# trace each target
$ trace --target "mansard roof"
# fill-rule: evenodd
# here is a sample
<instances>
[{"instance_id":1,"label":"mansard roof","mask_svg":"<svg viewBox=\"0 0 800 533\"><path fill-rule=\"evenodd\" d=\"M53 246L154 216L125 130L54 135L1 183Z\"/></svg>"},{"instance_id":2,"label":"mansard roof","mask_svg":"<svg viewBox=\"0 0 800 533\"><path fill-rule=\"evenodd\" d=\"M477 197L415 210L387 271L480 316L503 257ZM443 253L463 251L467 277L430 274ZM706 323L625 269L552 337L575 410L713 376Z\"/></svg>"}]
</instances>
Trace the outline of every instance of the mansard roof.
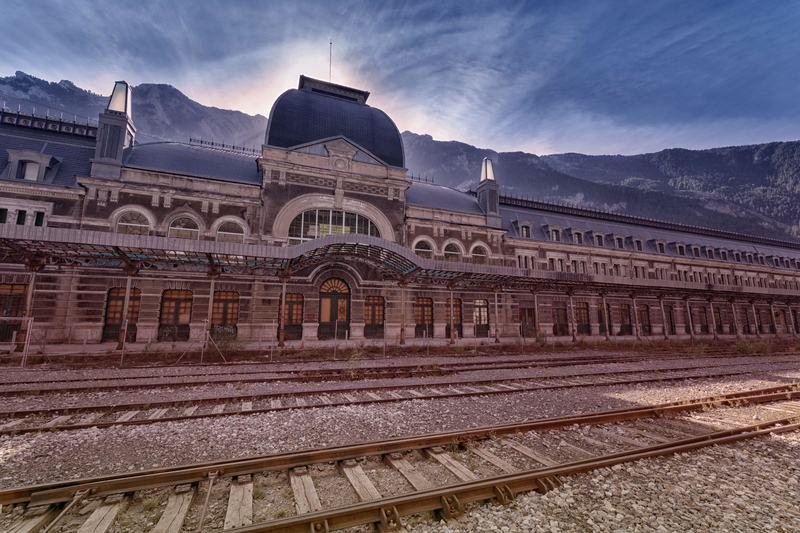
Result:
<instances>
[{"instance_id":1,"label":"mansard roof","mask_svg":"<svg viewBox=\"0 0 800 533\"><path fill-rule=\"evenodd\" d=\"M474 214L483 215L484 213L474 196L448 187L428 183L416 182L412 182L411 186L406 191L406 203L410 205Z\"/></svg>"},{"instance_id":2,"label":"mansard roof","mask_svg":"<svg viewBox=\"0 0 800 533\"><path fill-rule=\"evenodd\" d=\"M181 175L257 185L261 183L255 156L191 144L172 142L159 142L155 143L139 144L126 149L123 159L123 167L164 172Z\"/></svg>"},{"instance_id":3,"label":"mansard roof","mask_svg":"<svg viewBox=\"0 0 800 533\"><path fill-rule=\"evenodd\" d=\"M28 150L54 157L59 163L52 180L48 179L47 184L66 187L76 187L76 175L85 176L90 175L91 167L90 158L94 156L95 146L95 139L87 137L27 128L10 125L0 124L0 174L9 162L9 154L6 150Z\"/></svg>"},{"instance_id":4,"label":"mansard roof","mask_svg":"<svg viewBox=\"0 0 800 533\"><path fill-rule=\"evenodd\" d=\"M265 137L265 145L287 149L328 138L342 136L362 147L387 165L401 168L405 167L403 145L399 130L385 112L365 104L368 93L308 78L301 77L300 88L286 91L276 100L271 111Z\"/></svg>"}]
</instances>

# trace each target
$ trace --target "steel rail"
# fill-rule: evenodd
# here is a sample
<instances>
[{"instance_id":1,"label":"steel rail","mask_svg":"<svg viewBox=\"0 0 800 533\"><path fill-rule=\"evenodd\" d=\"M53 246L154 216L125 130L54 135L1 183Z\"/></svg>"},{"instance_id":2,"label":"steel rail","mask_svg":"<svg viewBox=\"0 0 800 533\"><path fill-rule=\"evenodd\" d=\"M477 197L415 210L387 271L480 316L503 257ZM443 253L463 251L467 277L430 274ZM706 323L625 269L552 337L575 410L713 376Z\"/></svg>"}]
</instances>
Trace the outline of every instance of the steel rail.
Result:
<instances>
[{"instance_id":1,"label":"steel rail","mask_svg":"<svg viewBox=\"0 0 800 533\"><path fill-rule=\"evenodd\" d=\"M56 383L77 383L85 381L105 382L112 381L199 377L207 376L216 377L261 374L294 374L288 377L272 378L283 380L300 380L318 376L324 379L335 378L341 374L398 373L423 374L446 370L460 371L481 370L495 368L514 368L518 366L531 366L545 368L554 368L565 366L604 364L619 364L653 359L653 356L661 354L660 350L651 350L645 355L632 355L608 357L596 353L589 357L561 358L544 359L540 357L512 358L501 362L502 366L493 361L458 363L426 362L422 361L416 364L396 366L397 365L345 366L347 361L340 361L342 367L329 369L309 368L292 368L260 369L266 366L284 366L293 364L288 362L274 363L245 363L210 365L192 365L199 368L208 367L220 371L216 372L178 372L178 367L157 369L165 371L158 375L134 375L96 378L82 377L55 379L39 376L41 379L20 379L17 375L13 381L0 381L0 387L7 385L44 385ZM752 354L739 354L722 351L706 352L701 355L703 359L762 357ZM800 352L780 352L765 356L769 358L782 358L800 355ZM660 357L659 362L686 358L686 354L675 354L669 357ZM213 381L221 383L241 382L241 379ZM331 365L337 362L329 360L314 361ZM238 367L232 371L222 371L233 366ZM361 362L372 361L381 361L378 359L361 360ZM301 364L306 367L310 361L306 360ZM134 367L152 370L154 367ZM490 357L486 353L476 357ZM265 377L259 377L256 381L263 381ZM470 354L459 354L464 356L475 357ZM436 366L435 370L425 369Z\"/></svg>"},{"instance_id":2,"label":"steel rail","mask_svg":"<svg viewBox=\"0 0 800 533\"><path fill-rule=\"evenodd\" d=\"M122 384L95 385L76 387L56 387L50 388L37 386L42 384L59 382L42 382L14 383L14 385L29 384L34 388L4 389L0 383L0 397L24 396L59 393L66 394L73 393L165 388L188 388L206 385L219 385L237 383L298 382L309 382L308 376L280 377L265 378L261 376L220 380ZM357 375L348 379L333 379L336 375L320 374L320 381L357 381L367 379L407 379L431 377L444 377L458 375L457 370L447 372L431 372L429 376L417 375L413 372L407 375L387 377L383 376ZM754 365L764 363L762 360L751 362L740 362L701 364L679 367L652 369L656 371L676 371L696 369ZM523 379L565 379L586 376L606 374L631 374L645 371L633 369L599 372L589 372L571 375L533 376ZM461 370L464 372L475 372L483 370L506 370L513 369L540 370L536 366L526 362L504 365L489 365ZM104 378L97 381L124 381L128 379L153 380L163 380L167 377L158 377L141 378ZM769 361L774 364L787 364L800 362L796 360L788 361ZM523 378L504 378L490 381L510 381ZM563 366L575 366L573 363L546 367L547 368L557 368ZM465 379L463 383L474 383L475 379ZM89 378L80 381L94 381ZM587 363L586 367L594 363Z\"/></svg>"},{"instance_id":3,"label":"steel rail","mask_svg":"<svg viewBox=\"0 0 800 533\"><path fill-rule=\"evenodd\" d=\"M796 385L749 391L743 391L681 402L671 402L664 404L553 418L418 436L394 438L390 440L280 453L263 456L156 469L133 474L120 474L15 488L0 491L0 504L19 503L29 501L32 506L70 501L76 491L86 490L99 497L112 494L203 481L212 471L225 478L261 471L271 471L374 455L380 455L478 440L520 432L553 430L575 424L592 425L702 409L710 406L737 405L743 403L760 403L800 397L800 391Z\"/></svg>"},{"instance_id":4,"label":"steel rail","mask_svg":"<svg viewBox=\"0 0 800 533\"><path fill-rule=\"evenodd\" d=\"M516 494L533 490L546 491L544 480L558 476L572 475L636 460L674 454L716 445L727 444L773 433L781 433L800 430L800 424L791 422L796 419L785 418L777 420L653 446L597 457L570 463L488 478L477 481L460 483L423 491L350 505L242 527L230 529L231 533L301 533L336 530L371 523L377 524L379 531L390 531L399 529L399 517L427 512L444 510L444 514L460 514L460 506L465 503L495 499L507 502L514 498ZM391 518L396 527L386 527L387 517Z\"/></svg>"},{"instance_id":5,"label":"steel rail","mask_svg":"<svg viewBox=\"0 0 800 533\"><path fill-rule=\"evenodd\" d=\"M287 410L325 408L418 400L471 397L573 388L609 386L693 379L703 379L752 374L749 370L740 372L726 372L698 375L671 376L589 383L538 385L501 390L434 394L423 394L413 397L398 398L364 399L353 401L332 401L328 403L273 407L217 413L204 413L147 419L136 419L121 421L93 422L81 424L70 424L21 428L13 427L0 430L0 435L9 434L17 435L45 431L66 431L93 428L106 428L123 425L146 425L164 422L174 422L206 418L233 416L246 416ZM60 408L49 410L30 410L13 412L8 418L19 418L39 414L77 414L92 410L110 412L137 409L164 407L190 403L221 403L220 400L238 400L318 394L332 391L328 390L303 393L248 395L199 400L185 400L141 403L137 404L116 404L112 406ZM384 390L403 390L411 386L402 387L388 385L361 389L355 391ZM440 383L433 386L455 386L474 381ZM499 380L493 381L517 381L513 380Z\"/></svg>"}]
</instances>

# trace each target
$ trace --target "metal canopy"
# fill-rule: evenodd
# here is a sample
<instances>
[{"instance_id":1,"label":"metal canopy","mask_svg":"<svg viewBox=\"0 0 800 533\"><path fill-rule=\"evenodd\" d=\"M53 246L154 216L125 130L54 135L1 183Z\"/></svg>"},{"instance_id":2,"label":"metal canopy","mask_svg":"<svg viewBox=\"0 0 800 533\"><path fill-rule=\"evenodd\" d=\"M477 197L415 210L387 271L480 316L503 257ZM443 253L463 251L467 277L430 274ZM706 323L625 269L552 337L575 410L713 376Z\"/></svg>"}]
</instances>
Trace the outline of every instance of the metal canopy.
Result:
<instances>
[{"instance_id":1,"label":"metal canopy","mask_svg":"<svg viewBox=\"0 0 800 533\"><path fill-rule=\"evenodd\" d=\"M371 266L387 277L400 282L468 288L510 289L535 291L552 290L578 292L623 293L657 296L752 299L783 299L800 301L800 291L796 290L628 278L559 272L425 259L398 244L380 238L354 234L329 236L288 247L284 247L182 239L60 228L50 228L2 225L0 229L0 261L5 264L25 265L32 269L50 265L68 265L128 270L288 277L304 269L331 262L359 262Z\"/></svg>"}]
</instances>

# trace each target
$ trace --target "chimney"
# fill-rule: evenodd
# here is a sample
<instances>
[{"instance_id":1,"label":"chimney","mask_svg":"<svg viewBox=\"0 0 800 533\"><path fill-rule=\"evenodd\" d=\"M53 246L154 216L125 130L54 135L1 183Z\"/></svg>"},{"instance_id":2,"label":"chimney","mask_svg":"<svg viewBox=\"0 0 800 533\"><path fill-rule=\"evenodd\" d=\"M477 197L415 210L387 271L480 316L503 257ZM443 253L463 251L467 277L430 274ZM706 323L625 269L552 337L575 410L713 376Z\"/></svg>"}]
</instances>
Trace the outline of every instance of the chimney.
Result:
<instances>
[{"instance_id":1,"label":"chimney","mask_svg":"<svg viewBox=\"0 0 800 533\"><path fill-rule=\"evenodd\" d=\"M499 186L495 180L491 158L486 157L482 161L480 182L477 188L477 193L478 203L485 213L487 221L487 226L501 228L501 219L499 215Z\"/></svg>"},{"instance_id":2,"label":"chimney","mask_svg":"<svg viewBox=\"0 0 800 533\"><path fill-rule=\"evenodd\" d=\"M96 177L120 180L123 151L134 144L136 130L133 124L131 112L132 98L131 86L126 81L117 81L105 110L99 117L95 156L92 160L92 176Z\"/></svg>"}]
</instances>

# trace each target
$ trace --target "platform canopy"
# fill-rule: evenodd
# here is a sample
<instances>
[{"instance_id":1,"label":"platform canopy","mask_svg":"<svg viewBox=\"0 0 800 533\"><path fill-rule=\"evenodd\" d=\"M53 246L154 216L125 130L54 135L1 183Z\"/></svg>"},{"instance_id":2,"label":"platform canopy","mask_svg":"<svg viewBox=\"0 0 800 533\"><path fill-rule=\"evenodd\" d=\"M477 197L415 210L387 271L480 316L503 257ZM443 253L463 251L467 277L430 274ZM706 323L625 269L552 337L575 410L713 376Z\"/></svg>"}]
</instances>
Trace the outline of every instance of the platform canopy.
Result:
<instances>
[{"instance_id":1,"label":"platform canopy","mask_svg":"<svg viewBox=\"0 0 800 533\"><path fill-rule=\"evenodd\" d=\"M774 290L768 288L617 277L433 260L420 257L407 248L380 238L357 234L327 236L293 246L272 246L113 233L74 229L3 225L0 229L0 262L35 268L69 266L117 269L128 272L179 272L288 278L296 273L321 264L337 262L367 264L389 279L402 283L430 284L464 288L510 289L535 291L550 290L603 293L629 293L643 295L683 297L687 296L753 298L764 299L775 298ZM782 289L781 299L800 300L800 290Z\"/></svg>"}]
</instances>

